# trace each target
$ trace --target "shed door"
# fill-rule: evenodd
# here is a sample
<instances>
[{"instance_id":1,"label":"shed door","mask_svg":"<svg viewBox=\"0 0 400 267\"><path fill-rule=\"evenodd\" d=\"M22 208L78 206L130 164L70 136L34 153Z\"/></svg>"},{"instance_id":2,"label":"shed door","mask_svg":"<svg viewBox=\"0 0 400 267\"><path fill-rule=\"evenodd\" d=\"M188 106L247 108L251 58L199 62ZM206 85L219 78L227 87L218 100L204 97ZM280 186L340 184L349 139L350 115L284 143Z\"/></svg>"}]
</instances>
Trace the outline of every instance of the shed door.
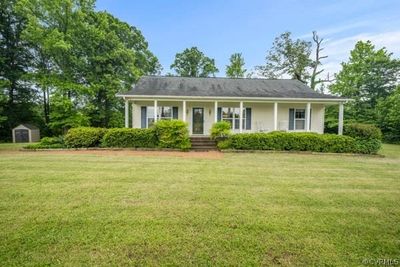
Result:
<instances>
[{"instance_id":1,"label":"shed door","mask_svg":"<svg viewBox=\"0 0 400 267\"><path fill-rule=\"evenodd\" d=\"M29 135L28 130L24 129L16 129L15 132L15 141L19 143L25 142L29 142Z\"/></svg>"}]
</instances>

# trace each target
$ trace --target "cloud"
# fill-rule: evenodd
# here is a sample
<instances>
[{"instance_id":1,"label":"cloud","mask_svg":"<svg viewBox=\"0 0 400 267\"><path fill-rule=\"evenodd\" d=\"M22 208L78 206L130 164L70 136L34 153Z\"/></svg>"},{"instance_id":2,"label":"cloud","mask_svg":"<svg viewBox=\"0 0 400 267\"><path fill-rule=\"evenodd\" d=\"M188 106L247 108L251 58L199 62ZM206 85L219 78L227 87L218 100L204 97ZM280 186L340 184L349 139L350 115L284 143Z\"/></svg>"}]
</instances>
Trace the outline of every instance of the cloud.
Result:
<instances>
[{"instance_id":1,"label":"cloud","mask_svg":"<svg viewBox=\"0 0 400 267\"><path fill-rule=\"evenodd\" d=\"M358 41L365 41L370 40L377 50L384 47L396 57L400 56L400 30L395 31L391 31L378 33L362 33L338 39L329 39L325 41L324 48L324 54L329 56L323 63L326 74L328 72L332 75L340 70L340 63L349 60L350 52Z\"/></svg>"}]
</instances>

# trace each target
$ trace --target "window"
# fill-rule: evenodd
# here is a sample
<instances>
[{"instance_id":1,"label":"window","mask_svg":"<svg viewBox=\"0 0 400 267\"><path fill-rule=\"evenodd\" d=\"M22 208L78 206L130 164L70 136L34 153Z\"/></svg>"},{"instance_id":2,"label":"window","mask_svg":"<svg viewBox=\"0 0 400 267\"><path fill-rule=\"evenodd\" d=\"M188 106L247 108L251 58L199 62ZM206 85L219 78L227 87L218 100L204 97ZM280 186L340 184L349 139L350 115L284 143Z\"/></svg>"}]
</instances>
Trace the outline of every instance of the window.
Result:
<instances>
[{"instance_id":1,"label":"window","mask_svg":"<svg viewBox=\"0 0 400 267\"><path fill-rule=\"evenodd\" d=\"M169 106L158 106L157 109L157 119L160 120L171 120L173 117L173 108ZM154 124L154 106L147 106L147 128L148 128Z\"/></svg>"},{"instance_id":2,"label":"window","mask_svg":"<svg viewBox=\"0 0 400 267\"><path fill-rule=\"evenodd\" d=\"M238 130L240 126L240 108L234 108L222 107L221 110L221 117L222 121L226 121L230 123L232 127L232 130ZM246 112L246 108L243 108L243 122L242 129L246 129L246 120L247 116Z\"/></svg>"},{"instance_id":3,"label":"window","mask_svg":"<svg viewBox=\"0 0 400 267\"><path fill-rule=\"evenodd\" d=\"M297 130L305 130L305 109L295 109L294 125L294 129Z\"/></svg>"}]
</instances>

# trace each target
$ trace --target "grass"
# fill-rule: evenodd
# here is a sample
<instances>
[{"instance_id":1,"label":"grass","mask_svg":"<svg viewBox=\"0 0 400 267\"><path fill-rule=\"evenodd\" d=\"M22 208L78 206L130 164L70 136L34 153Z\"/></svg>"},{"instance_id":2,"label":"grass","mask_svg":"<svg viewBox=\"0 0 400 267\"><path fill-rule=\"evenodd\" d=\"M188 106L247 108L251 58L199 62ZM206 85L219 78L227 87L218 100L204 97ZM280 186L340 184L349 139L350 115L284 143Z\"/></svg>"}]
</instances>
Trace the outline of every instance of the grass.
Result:
<instances>
[{"instance_id":1,"label":"grass","mask_svg":"<svg viewBox=\"0 0 400 267\"><path fill-rule=\"evenodd\" d=\"M207 159L158 156L132 156L123 152L86 154L80 153L24 152L0 148L0 261L2 266L43 265L67 265L71 266L94 265L212 265L353 266L362 265L362 259L400 259L400 146L386 144L381 152L388 157L287 154L226 154L221 159Z\"/></svg>"}]
</instances>

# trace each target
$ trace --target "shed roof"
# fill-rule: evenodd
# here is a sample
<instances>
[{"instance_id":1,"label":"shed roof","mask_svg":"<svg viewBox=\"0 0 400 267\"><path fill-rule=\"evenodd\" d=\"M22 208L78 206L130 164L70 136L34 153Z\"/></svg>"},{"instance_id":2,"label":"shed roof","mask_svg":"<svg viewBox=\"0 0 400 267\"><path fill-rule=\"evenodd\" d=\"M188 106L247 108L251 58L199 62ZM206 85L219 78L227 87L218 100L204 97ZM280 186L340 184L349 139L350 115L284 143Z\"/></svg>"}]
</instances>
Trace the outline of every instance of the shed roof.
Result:
<instances>
[{"instance_id":1,"label":"shed roof","mask_svg":"<svg viewBox=\"0 0 400 267\"><path fill-rule=\"evenodd\" d=\"M216 97L255 97L278 98L299 98L322 99L343 99L341 97L320 93L312 89L300 81L291 79L275 79L241 78L205 78L183 77L161 76L142 76L131 90L123 94L125 96L167 96Z\"/></svg>"},{"instance_id":2,"label":"shed roof","mask_svg":"<svg viewBox=\"0 0 400 267\"><path fill-rule=\"evenodd\" d=\"M14 128L14 129L19 127L22 126L23 126L31 130L36 130L40 129L36 126L32 124L26 123L24 123L19 125L15 127Z\"/></svg>"}]
</instances>

